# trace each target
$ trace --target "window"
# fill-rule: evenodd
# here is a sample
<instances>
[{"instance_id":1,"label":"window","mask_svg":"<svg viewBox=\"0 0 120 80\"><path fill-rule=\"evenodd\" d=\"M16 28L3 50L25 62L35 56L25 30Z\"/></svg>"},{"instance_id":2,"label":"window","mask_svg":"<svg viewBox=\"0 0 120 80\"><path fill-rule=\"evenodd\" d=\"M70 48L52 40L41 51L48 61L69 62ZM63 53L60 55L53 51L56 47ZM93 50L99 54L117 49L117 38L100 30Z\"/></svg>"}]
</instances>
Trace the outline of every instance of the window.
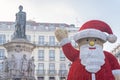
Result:
<instances>
[{"instance_id":1,"label":"window","mask_svg":"<svg viewBox=\"0 0 120 80\"><path fill-rule=\"evenodd\" d=\"M63 52L64 51L60 50L60 61L65 61L65 57Z\"/></svg>"},{"instance_id":2,"label":"window","mask_svg":"<svg viewBox=\"0 0 120 80\"><path fill-rule=\"evenodd\" d=\"M44 58L44 50L39 50L38 53L38 60L42 60L43 62Z\"/></svg>"},{"instance_id":3,"label":"window","mask_svg":"<svg viewBox=\"0 0 120 80\"><path fill-rule=\"evenodd\" d=\"M38 80L44 80L44 77L38 77Z\"/></svg>"},{"instance_id":4,"label":"window","mask_svg":"<svg viewBox=\"0 0 120 80\"><path fill-rule=\"evenodd\" d=\"M44 64L43 63L39 63L38 66L38 70L44 70Z\"/></svg>"},{"instance_id":5,"label":"window","mask_svg":"<svg viewBox=\"0 0 120 80\"><path fill-rule=\"evenodd\" d=\"M55 77L49 77L49 80L55 80Z\"/></svg>"},{"instance_id":6,"label":"window","mask_svg":"<svg viewBox=\"0 0 120 80\"><path fill-rule=\"evenodd\" d=\"M55 44L55 37L53 36L49 36L49 44L50 46L54 46Z\"/></svg>"},{"instance_id":7,"label":"window","mask_svg":"<svg viewBox=\"0 0 120 80\"><path fill-rule=\"evenodd\" d=\"M50 61L54 61L55 59L55 51L53 50L49 50L49 59Z\"/></svg>"},{"instance_id":8,"label":"window","mask_svg":"<svg viewBox=\"0 0 120 80\"><path fill-rule=\"evenodd\" d=\"M65 75L67 74L66 65L65 63L61 63L60 66L59 75L62 75L60 76Z\"/></svg>"},{"instance_id":9,"label":"window","mask_svg":"<svg viewBox=\"0 0 120 80\"><path fill-rule=\"evenodd\" d=\"M44 64L43 63L39 63L38 66L38 74L44 74Z\"/></svg>"},{"instance_id":10,"label":"window","mask_svg":"<svg viewBox=\"0 0 120 80\"><path fill-rule=\"evenodd\" d=\"M61 63L60 66L60 70L66 70L66 64L65 63Z\"/></svg>"},{"instance_id":11,"label":"window","mask_svg":"<svg viewBox=\"0 0 120 80\"><path fill-rule=\"evenodd\" d=\"M39 27L37 27L41 29L39 30L45 30L45 28L43 24L39 24Z\"/></svg>"},{"instance_id":12,"label":"window","mask_svg":"<svg viewBox=\"0 0 120 80\"><path fill-rule=\"evenodd\" d=\"M4 59L5 55L4 53L4 49L0 49L0 60Z\"/></svg>"},{"instance_id":13,"label":"window","mask_svg":"<svg viewBox=\"0 0 120 80\"><path fill-rule=\"evenodd\" d=\"M55 70L55 64L54 63L50 63L49 66L49 70Z\"/></svg>"},{"instance_id":14,"label":"window","mask_svg":"<svg viewBox=\"0 0 120 80\"><path fill-rule=\"evenodd\" d=\"M55 26L52 24L49 26L49 30L55 30Z\"/></svg>"},{"instance_id":15,"label":"window","mask_svg":"<svg viewBox=\"0 0 120 80\"><path fill-rule=\"evenodd\" d=\"M66 80L66 77L60 77L60 80Z\"/></svg>"},{"instance_id":16,"label":"window","mask_svg":"<svg viewBox=\"0 0 120 80\"><path fill-rule=\"evenodd\" d=\"M44 45L44 36L39 36L39 40L38 44L40 45Z\"/></svg>"},{"instance_id":17,"label":"window","mask_svg":"<svg viewBox=\"0 0 120 80\"><path fill-rule=\"evenodd\" d=\"M31 37L32 36L28 35L26 36L28 41L31 41Z\"/></svg>"},{"instance_id":18,"label":"window","mask_svg":"<svg viewBox=\"0 0 120 80\"><path fill-rule=\"evenodd\" d=\"M49 74L55 74L55 64L54 63L50 63L49 66Z\"/></svg>"},{"instance_id":19,"label":"window","mask_svg":"<svg viewBox=\"0 0 120 80\"><path fill-rule=\"evenodd\" d=\"M0 35L0 44L2 44L6 42L6 38L5 35L1 34Z\"/></svg>"}]
</instances>

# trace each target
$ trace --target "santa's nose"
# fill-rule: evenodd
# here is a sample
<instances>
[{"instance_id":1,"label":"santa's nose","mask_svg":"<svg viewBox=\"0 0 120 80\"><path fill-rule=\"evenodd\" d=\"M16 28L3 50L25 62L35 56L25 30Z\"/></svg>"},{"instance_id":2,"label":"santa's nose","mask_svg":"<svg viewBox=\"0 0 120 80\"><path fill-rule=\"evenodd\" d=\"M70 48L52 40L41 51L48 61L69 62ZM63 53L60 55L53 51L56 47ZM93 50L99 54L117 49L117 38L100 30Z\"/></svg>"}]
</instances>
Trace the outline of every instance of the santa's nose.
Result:
<instances>
[{"instance_id":1,"label":"santa's nose","mask_svg":"<svg viewBox=\"0 0 120 80\"><path fill-rule=\"evenodd\" d=\"M94 41L90 41L89 44L90 46L94 46L95 44L95 42Z\"/></svg>"}]
</instances>

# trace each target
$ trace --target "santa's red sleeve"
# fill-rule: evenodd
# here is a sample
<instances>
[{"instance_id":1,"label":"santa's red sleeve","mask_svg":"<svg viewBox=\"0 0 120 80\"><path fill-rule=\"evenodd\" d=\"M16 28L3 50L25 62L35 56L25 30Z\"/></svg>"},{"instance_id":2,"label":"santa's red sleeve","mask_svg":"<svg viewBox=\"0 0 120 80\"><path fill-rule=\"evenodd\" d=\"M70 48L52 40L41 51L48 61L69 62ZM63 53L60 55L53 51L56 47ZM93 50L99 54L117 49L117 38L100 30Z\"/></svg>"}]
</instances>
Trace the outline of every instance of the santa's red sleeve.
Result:
<instances>
[{"instance_id":1,"label":"santa's red sleeve","mask_svg":"<svg viewBox=\"0 0 120 80\"><path fill-rule=\"evenodd\" d=\"M79 51L72 46L70 40L68 38L64 38L60 43L60 44L62 47L62 49L65 55L69 60L73 62L73 61L79 57Z\"/></svg>"},{"instance_id":2,"label":"santa's red sleeve","mask_svg":"<svg viewBox=\"0 0 120 80\"><path fill-rule=\"evenodd\" d=\"M104 55L106 55L108 60L110 64L113 75L120 75L120 63L119 65L118 61L115 56L110 53L106 51L105 52L106 54Z\"/></svg>"}]
</instances>

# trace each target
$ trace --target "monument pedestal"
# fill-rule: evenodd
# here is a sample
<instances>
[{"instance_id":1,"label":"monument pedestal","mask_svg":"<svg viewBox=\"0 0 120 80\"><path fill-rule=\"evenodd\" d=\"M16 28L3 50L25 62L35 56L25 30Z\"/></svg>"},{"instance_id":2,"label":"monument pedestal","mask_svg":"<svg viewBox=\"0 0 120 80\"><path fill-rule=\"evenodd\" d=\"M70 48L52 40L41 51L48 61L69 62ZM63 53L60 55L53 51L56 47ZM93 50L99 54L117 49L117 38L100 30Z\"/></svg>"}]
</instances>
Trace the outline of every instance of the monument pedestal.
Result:
<instances>
[{"instance_id":1,"label":"monument pedestal","mask_svg":"<svg viewBox=\"0 0 120 80\"><path fill-rule=\"evenodd\" d=\"M7 80L12 80L10 79L15 80L27 80L25 79L33 80L35 79L34 76L35 65L34 64L34 60L33 56L31 59L31 56L32 52L35 47L35 44L30 43L28 40L24 39L15 39L10 42L4 44L5 49L6 48L8 55L4 63L6 64L7 62L7 65L5 65L5 69L4 70L6 74L5 77L6 75Z\"/></svg>"}]
</instances>

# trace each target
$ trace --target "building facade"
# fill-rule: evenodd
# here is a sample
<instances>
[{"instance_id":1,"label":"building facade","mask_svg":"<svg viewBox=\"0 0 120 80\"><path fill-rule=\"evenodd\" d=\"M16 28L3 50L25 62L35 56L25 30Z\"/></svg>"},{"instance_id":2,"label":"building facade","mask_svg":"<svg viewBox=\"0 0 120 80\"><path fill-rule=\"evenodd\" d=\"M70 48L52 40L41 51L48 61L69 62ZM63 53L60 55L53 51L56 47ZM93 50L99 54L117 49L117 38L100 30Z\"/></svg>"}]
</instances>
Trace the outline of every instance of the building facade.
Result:
<instances>
[{"instance_id":1,"label":"building facade","mask_svg":"<svg viewBox=\"0 0 120 80\"><path fill-rule=\"evenodd\" d=\"M70 25L62 23L38 23L34 21L27 21L26 30L27 39L32 43L36 44L36 47L32 53L32 57L33 55L35 59L35 76L37 80L66 80L67 75L69 70L70 65L70 61L65 57L59 43L57 41L54 34L55 29L59 28L63 28L68 30L69 34L69 39L70 37L73 46L75 47L77 46L73 40L73 38L72 36L77 32L78 28L73 25ZM5 48L3 46L4 43L10 42L13 37L13 35L15 28L15 23L13 22L0 22L0 71L2 71L3 65L2 66L2 61L3 61L5 56L7 56L7 52Z\"/></svg>"}]
</instances>

